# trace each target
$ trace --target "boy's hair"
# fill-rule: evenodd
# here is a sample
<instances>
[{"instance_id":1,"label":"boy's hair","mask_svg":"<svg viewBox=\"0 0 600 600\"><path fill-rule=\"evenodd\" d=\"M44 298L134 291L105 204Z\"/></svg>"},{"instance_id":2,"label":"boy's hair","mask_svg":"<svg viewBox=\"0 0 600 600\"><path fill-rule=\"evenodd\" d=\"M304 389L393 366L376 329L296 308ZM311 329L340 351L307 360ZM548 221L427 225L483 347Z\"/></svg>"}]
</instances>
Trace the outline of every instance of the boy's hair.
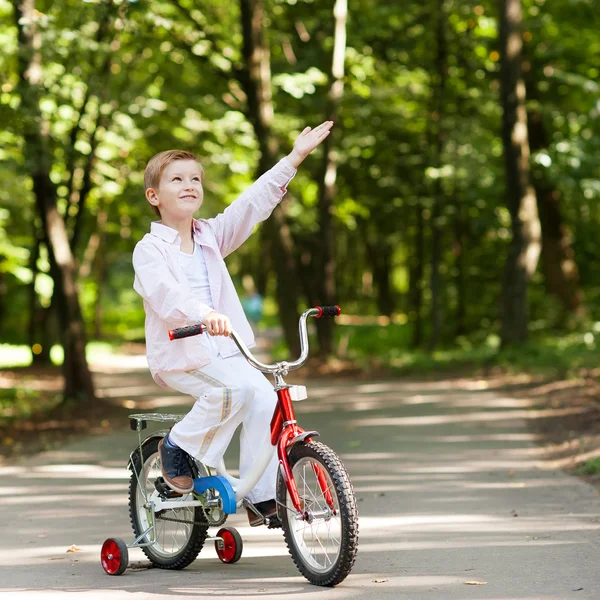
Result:
<instances>
[{"instance_id":1,"label":"boy's hair","mask_svg":"<svg viewBox=\"0 0 600 600\"><path fill-rule=\"evenodd\" d=\"M179 160L192 160L198 163L201 173L202 180L204 175L203 169L197 157L191 152L183 150L174 149L157 153L151 158L146 167L144 173L144 186L146 191L149 188L158 188L161 176L165 168L170 164ZM159 217L161 216L158 207L152 206L153 210Z\"/></svg>"}]
</instances>

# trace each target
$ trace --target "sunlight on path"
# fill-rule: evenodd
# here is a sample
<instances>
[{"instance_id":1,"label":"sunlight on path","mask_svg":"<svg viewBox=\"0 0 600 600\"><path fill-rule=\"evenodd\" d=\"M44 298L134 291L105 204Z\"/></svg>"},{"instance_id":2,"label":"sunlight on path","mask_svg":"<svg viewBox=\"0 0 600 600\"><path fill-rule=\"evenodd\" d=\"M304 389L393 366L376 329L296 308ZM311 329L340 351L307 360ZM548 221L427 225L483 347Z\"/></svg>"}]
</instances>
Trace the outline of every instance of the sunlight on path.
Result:
<instances>
[{"instance_id":1,"label":"sunlight on path","mask_svg":"<svg viewBox=\"0 0 600 600\"><path fill-rule=\"evenodd\" d=\"M360 513L360 549L353 573L338 590L317 589L307 584L294 567L279 532L249 527L244 515L233 515L227 523L238 528L245 542L242 560L229 568L218 561L213 545L208 543L194 564L180 572L133 568L117 579L105 575L99 564L99 547L108 536L132 541L127 509L128 457L135 444L135 435L126 428L73 442L63 448L0 467L0 508L3 516L0 543L0 597L41 598L75 596L79 598L163 598L215 596L245 598L319 594L319 598L398 598L447 600L512 598L522 600L600 597L600 578L596 575L599 546L600 498L595 489L558 471L545 468L552 454L535 445L537 436L527 429L527 419L547 417L527 400L473 381L453 382L378 381L369 383L312 381L309 400L298 405L298 420L304 428L320 430L322 440L338 451L352 477ZM185 411L188 399L155 386L144 369L128 371L105 365L95 373L104 397L132 408ZM130 560L138 566L148 564L140 549L131 550ZM233 443L227 463L235 466L238 445ZM468 580L484 581L486 585L466 586ZM74 544L77 552L66 552Z\"/></svg>"}]
</instances>

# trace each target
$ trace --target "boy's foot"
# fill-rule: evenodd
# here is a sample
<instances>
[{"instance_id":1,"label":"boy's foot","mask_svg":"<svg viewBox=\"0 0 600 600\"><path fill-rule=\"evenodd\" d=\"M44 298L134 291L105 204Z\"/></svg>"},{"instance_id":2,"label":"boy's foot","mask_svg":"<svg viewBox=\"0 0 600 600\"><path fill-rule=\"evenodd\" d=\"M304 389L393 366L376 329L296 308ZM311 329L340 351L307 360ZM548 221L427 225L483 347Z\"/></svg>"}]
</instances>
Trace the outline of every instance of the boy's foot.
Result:
<instances>
[{"instance_id":1,"label":"boy's foot","mask_svg":"<svg viewBox=\"0 0 600 600\"><path fill-rule=\"evenodd\" d=\"M164 444L164 438L159 442L158 449L161 464L162 474L165 482L172 490L181 494L190 493L194 487L194 483L191 475L191 471L185 451L178 447L172 448Z\"/></svg>"},{"instance_id":2,"label":"boy's foot","mask_svg":"<svg viewBox=\"0 0 600 600\"><path fill-rule=\"evenodd\" d=\"M255 508L266 518L271 520L277 517L277 506L275 500L273 499L254 504ZM255 527L263 524L264 520L248 508L246 508L248 515L250 526Z\"/></svg>"}]
</instances>

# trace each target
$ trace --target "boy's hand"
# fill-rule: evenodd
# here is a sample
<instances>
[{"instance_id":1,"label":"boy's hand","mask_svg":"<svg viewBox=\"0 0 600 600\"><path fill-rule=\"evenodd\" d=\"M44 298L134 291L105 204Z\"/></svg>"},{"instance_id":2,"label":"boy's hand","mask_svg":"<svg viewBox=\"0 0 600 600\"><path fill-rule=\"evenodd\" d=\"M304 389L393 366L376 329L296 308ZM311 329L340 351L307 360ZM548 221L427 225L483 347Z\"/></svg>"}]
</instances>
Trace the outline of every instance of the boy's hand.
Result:
<instances>
[{"instance_id":1,"label":"boy's hand","mask_svg":"<svg viewBox=\"0 0 600 600\"><path fill-rule=\"evenodd\" d=\"M313 129L307 126L298 137L295 142L292 152L288 156L288 160L296 169L306 157L312 151L328 136L333 125L333 121L327 121L322 123Z\"/></svg>"},{"instance_id":2,"label":"boy's hand","mask_svg":"<svg viewBox=\"0 0 600 600\"><path fill-rule=\"evenodd\" d=\"M212 336L222 335L227 336L231 335L232 327L229 318L215 311L212 311L206 315L202 322L206 327L208 333Z\"/></svg>"}]
</instances>

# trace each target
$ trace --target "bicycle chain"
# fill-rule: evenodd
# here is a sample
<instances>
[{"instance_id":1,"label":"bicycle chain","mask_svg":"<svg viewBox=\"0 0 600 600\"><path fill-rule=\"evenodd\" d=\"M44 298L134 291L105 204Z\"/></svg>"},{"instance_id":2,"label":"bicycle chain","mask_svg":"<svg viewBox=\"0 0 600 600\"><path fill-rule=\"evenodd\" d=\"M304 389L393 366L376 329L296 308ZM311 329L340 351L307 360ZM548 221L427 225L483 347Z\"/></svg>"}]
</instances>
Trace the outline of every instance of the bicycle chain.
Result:
<instances>
[{"instance_id":1,"label":"bicycle chain","mask_svg":"<svg viewBox=\"0 0 600 600\"><path fill-rule=\"evenodd\" d=\"M155 518L161 520L180 523L196 525L200 525L207 528L211 525L207 521L203 522L195 521L191 521L183 519L177 519L173 518L165 517L161 515L155 515Z\"/></svg>"},{"instance_id":2,"label":"bicycle chain","mask_svg":"<svg viewBox=\"0 0 600 600\"><path fill-rule=\"evenodd\" d=\"M155 515L155 518L161 520L172 522L182 523L186 524L199 525L207 528L207 529L211 526L209 522L202 522L171 518L160 515ZM270 529L279 528L281 527L281 523L278 518L274 519L271 519L271 522L268 527Z\"/></svg>"}]
</instances>

